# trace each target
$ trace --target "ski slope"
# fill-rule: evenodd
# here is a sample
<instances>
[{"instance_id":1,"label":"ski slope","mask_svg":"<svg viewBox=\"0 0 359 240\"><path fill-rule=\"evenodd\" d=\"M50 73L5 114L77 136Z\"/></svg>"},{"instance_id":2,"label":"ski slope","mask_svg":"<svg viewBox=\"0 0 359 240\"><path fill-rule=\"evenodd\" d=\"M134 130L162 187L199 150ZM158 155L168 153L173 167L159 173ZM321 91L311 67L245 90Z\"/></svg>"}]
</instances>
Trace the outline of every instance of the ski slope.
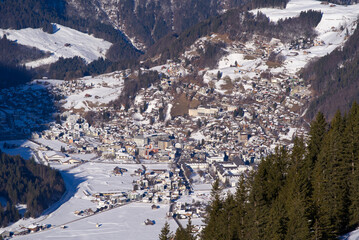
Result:
<instances>
[{"instance_id":1,"label":"ski slope","mask_svg":"<svg viewBox=\"0 0 359 240\"><path fill-rule=\"evenodd\" d=\"M44 51L50 52L52 56L27 63L26 66L31 67L35 67L56 62L60 57L69 58L76 56L80 56L86 60L86 62L91 62L101 57L105 58L106 51L111 47L112 43L78 31L58 24L55 24L57 30L52 34L47 33L39 29L28 28L19 30L5 29L0 29L1 36L5 34L9 40L13 40L20 44L37 48Z\"/></svg>"}]
</instances>

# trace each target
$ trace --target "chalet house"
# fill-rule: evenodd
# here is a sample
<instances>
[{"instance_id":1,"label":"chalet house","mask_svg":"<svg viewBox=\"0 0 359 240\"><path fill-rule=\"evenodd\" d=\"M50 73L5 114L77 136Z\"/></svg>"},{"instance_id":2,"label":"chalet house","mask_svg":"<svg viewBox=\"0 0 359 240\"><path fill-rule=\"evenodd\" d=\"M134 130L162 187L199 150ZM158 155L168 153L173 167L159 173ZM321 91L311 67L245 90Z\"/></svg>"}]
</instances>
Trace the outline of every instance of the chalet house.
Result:
<instances>
[{"instance_id":1,"label":"chalet house","mask_svg":"<svg viewBox=\"0 0 359 240\"><path fill-rule=\"evenodd\" d=\"M137 201L141 199L141 194L139 192L133 191L128 193L128 198L133 201Z\"/></svg>"},{"instance_id":2,"label":"chalet house","mask_svg":"<svg viewBox=\"0 0 359 240\"><path fill-rule=\"evenodd\" d=\"M247 143L247 142L249 138L249 134L245 132L242 132L238 134L238 141L241 143Z\"/></svg>"},{"instance_id":3,"label":"chalet house","mask_svg":"<svg viewBox=\"0 0 359 240\"><path fill-rule=\"evenodd\" d=\"M186 165L187 165L193 169L206 170L209 168L209 164L206 162L192 162L190 163L186 163ZM223 162L223 159L222 160Z\"/></svg>"},{"instance_id":4,"label":"chalet house","mask_svg":"<svg viewBox=\"0 0 359 240\"><path fill-rule=\"evenodd\" d=\"M0 234L0 235L2 239L10 238L11 237L13 233L8 231L5 231Z\"/></svg>"},{"instance_id":5,"label":"chalet house","mask_svg":"<svg viewBox=\"0 0 359 240\"><path fill-rule=\"evenodd\" d=\"M162 150L164 150L168 148L170 144L170 141L168 140L159 140L158 143L158 148Z\"/></svg>"},{"instance_id":6,"label":"chalet house","mask_svg":"<svg viewBox=\"0 0 359 240\"><path fill-rule=\"evenodd\" d=\"M28 229L28 230L32 232L36 232L40 230L40 226L38 225L32 224L26 228Z\"/></svg>"}]
</instances>

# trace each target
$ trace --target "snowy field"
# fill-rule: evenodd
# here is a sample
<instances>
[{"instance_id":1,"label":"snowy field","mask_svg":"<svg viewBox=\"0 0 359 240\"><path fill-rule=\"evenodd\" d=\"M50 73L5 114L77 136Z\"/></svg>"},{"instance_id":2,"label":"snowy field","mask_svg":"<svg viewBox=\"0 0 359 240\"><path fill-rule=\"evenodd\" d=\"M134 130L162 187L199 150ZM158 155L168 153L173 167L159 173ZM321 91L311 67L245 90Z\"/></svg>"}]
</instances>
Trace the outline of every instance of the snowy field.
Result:
<instances>
[{"instance_id":1,"label":"snowy field","mask_svg":"<svg viewBox=\"0 0 359 240\"><path fill-rule=\"evenodd\" d=\"M28 28L19 30L7 29L0 29L1 36L6 34L8 39L15 41L20 44L38 48L39 49L51 53L51 56L47 58L37 60L26 64L29 67L35 67L56 62L60 57L69 58L76 56L83 57L88 63L101 57L105 58L105 54L112 44L109 42L78 31L58 24L55 25L57 29L55 33L51 34L45 32L40 29L36 29Z\"/></svg>"},{"instance_id":2,"label":"snowy field","mask_svg":"<svg viewBox=\"0 0 359 240\"><path fill-rule=\"evenodd\" d=\"M37 144L27 140L8 140L6 141L0 141L0 147L1 151L6 153L10 155L20 155L22 158L27 159L31 158L34 154L34 149L35 149L40 146L38 145ZM4 148L4 143L8 144L13 145L13 148Z\"/></svg>"},{"instance_id":3,"label":"snowy field","mask_svg":"<svg viewBox=\"0 0 359 240\"><path fill-rule=\"evenodd\" d=\"M359 238L359 230L355 230L355 231L349 233L339 238L341 240L358 240Z\"/></svg>"},{"instance_id":4,"label":"snowy field","mask_svg":"<svg viewBox=\"0 0 359 240\"><path fill-rule=\"evenodd\" d=\"M171 225L174 232L177 226L173 219L169 219L165 216L169 209L169 205L161 204L159 209L151 210L152 203L133 203L83 218L74 214L75 210L96 209L97 204L91 201L93 197L85 195L84 190L92 194L100 192L130 192L133 188L132 182L140 177L138 176L131 176L136 169L141 168L141 165L133 164L114 164L92 163L86 163L68 171L61 171L65 181L67 190L61 200L45 211L43 215L36 219L21 220L5 229L13 231L23 226L28 226L33 223L44 224L51 224L53 228L40 233L31 234L23 237L17 237L14 239L98 239L101 235L106 237L106 239L118 239L118 235L123 239L157 239L159 232L167 220ZM151 165L145 165L149 172L154 169L168 169L168 164L155 164ZM128 169L122 176L113 174L113 169L117 166ZM143 223L147 218L156 221L155 226L147 226ZM59 228L62 225L67 225L66 229ZM95 227L98 222L100 227Z\"/></svg>"},{"instance_id":5,"label":"snowy field","mask_svg":"<svg viewBox=\"0 0 359 240\"><path fill-rule=\"evenodd\" d=\"M56 228L22 237L18 237L14 239L71 239L75 240L82 239L105 239L109 240L116 239L136 239L140 240L151 239L158 239L159 233L167 220L171 226L171 230L174 232L176 228L176 224L173 219L169 219L165 216L168 209L168 205L160 205L160 209L152 210L151 208L151 204L139 203L134 203L95 215L66 225L66 229ZM144 221L148 218L156 222L156 224L152 226L145 226ZM99 227L95 226L99 223Z\"/></svg>"},{"instance_id":6,"label":"snowy field","mask_svg":"<svg viewBox=\"0 0 359 240\"><path fill-rule=\"evenodd\" d=\"M77 109L83 109L86 111L91 110L92 106L90 103L97 105L106 104L118 98L122 91L124 85L124 81L122 77L121 78L117 71L112 73L105 74L94 77L87 77L79 79L79 81L83 81L87 86L91 86L92 88L72 94L67 97L66 102L63 107L68 109L72 108Z\"/></svg>"},{"instance_id":7,"label":"snowy field","mask_svg":"<svg viewBox=\"0 0 359 240\"><path fill-rule=\"evenodd\" d=\"M86 111L93 110L93 108L102 106L109 103L111 101L116 100L121 93L124 86L124 80L119 71L100 75L93 77L89 76L78 79L77 83L85 86L81 89L77 89L74 93L70 92L70 87L62 93L67 97L62 103L62 107L69 109L76 109ZM35 83L44 83L49 84L48 86L54 87L62 85L68 82L61 80L55 80L51 79L49 80L34 80Z\"/></svg>"}]
</instances>

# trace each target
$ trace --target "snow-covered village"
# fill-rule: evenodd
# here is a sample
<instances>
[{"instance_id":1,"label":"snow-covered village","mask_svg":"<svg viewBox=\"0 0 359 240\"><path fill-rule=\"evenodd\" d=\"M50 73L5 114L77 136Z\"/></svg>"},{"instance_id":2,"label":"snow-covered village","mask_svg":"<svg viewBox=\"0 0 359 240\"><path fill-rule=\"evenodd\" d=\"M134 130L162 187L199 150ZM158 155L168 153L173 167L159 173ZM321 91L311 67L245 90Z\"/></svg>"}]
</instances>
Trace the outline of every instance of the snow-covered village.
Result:
<instances>
[{"instance_id":1,"label":"snow-covered village","mask_svg":"<svg viewBox=\"0 0 359 240\"><path fill-rule=\"evenodd\" d=\"M304 117L316 97L310 82L304 80L302 69L313 61L343 47L357 27L359 5L355 4L346 6L312 0L290 0L284 8L255 8L250 11L253 15L264 14L274 23L284 19L298 16L301 11L313 10L322 12L321 20L315 29L317 35L313 38L302 37L287 43L274 37L269 41L257 33L248 41L234 40L227 34L215 33L199 38L176 59L168 59L164 64L148 67L130 68L65 80L48 77L37 78L26 84L0 89L0 152L12 155L19 155L24 159L32 159L37 163L58 170L63 178L66 190L59 200L52 204L37 217L24 217L0 229L1 239L157 239L163 227L167 222L173 234L179 228L185 228L189 221L194 225L190 233L199 240L208 218L208 210L212 201L212 187L217 180L220 184L223 196L234 194L241 180L249 178L263 160L284 146L289 152L294 147L294 138L309 139L310 121ZM87 64L101 57L106 58L106 52L113 43L58 24L54 24L55 33L49 34L39 29L26 28L21 30L1 28L0 33L11 41L39 49L48 53L46 57L25 63L26 68L34 68L54 63L60 59L81 56ZM226 44L222 55L213 67L198 68L194 63L200 58L207 44ZM137 88L137 80L154 74L158 79L141 88L131 96L131 81ZM27 204L17 203L16 208L23 216L27 209ZM359 233L354 231L342 239L356 239ZM6 207L8 199L0 195L0 206ZM120 101L122 98L134 99L132 103Z\"/></svg>"}]
</instances>

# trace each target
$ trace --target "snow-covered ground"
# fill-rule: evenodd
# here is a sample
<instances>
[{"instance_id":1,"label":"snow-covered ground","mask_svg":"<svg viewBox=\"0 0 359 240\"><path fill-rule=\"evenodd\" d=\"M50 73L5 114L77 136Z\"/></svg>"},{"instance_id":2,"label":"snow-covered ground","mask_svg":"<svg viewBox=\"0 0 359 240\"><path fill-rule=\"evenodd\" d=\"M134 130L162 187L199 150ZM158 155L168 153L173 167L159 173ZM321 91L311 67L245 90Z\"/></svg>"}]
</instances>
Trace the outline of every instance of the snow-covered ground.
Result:
<instances>
[{"instance_id":1,"label":"snow-covered ground","mask_svg":"<svg viewBox=\"0 0 359 240\"><path fill-rule=\"evenodd\" d=\"M47 146L53 150L56 151L61 151L61 147L68 149L68 145L60 141L56 140L49 140L42 138L37 138L39 139L35 139L34 142L39 143L41 145Z\"/></svg>"},{"instance_id":2,"label":"snow-covered ground","mask_svg":"<svg viewBox=\"0 0 359 240\"><path fill-rule=\"evenodd\" d=\"M63 103L63 107L67 109L81 109L85 111L93 110L94 107L100 107L104 104L108 104L109 102L117 99L120 95L124 86L124 81L119 72L111 72L113 73L104 74L93 77L90 76L82 78L77 81L78 84L83 84L82 88L76 90L74 93L70 91L71 87L67 87L68 89L63 92L66 96L66 98ZM35 80L35 82L43 83L60 86L62 84L66 84L66 81L58 80L54 80Z\"/></svg>"},{"instance_id":3,"label":"snow-covered ground","mask_svg":"<svg viewBox=\"0 0 359 240\"><path fill-rule=\"evenodd\" d=\"M320 33L324 33L328 31L332 26L337 28L343 25L348 25L352 22L356 20L358 15L359 6L358 4L345 6L343 5L335 5L332 7L329 5L321 4L321 1L313 0L291 0L287 5L285 9L269 8L255 9L250 12L255 14L260 11L269 17L271 21L275 22L282 19L299 16L300 12L310 10L320 11L324 14L322 20L317 27L317 29Z\"/></svg>"},{"instance_id":4,"label":"snow-covered ground","mask_svg":"<svg viewBox=\"0 0 359 240\"><path fill-rule=\"evenodd\" d=\"M27 159L34 155L34 150L40 146L35 143L28 140L8 140L6 141L0 141L0 149L1 151L11 155L20 155L22 158ZM4 148L4 143L10 145L12 145L12 147L8 148Z\"/></svg>"},{"instance_id":5,"label":"snow-covered ground","mask_svg":"<svg viewBox=\"0 0 359 240\"><path fill-rule=\"evenodd\" d=\"M251 10L255 14L260 11L269 17L271 21L275 22L281 19L298 16L301 11L315 10L323 13L322 18L316 29L318 36L316 40L325 42L323 46L315 46L309 49L298 51L299 55L288 57L285 63L286 69L295 72L304 66L307 62L315 57L321 57L331 52L336 48L342 45L345 41L347 30L350 35L355 30L357 22L359 10L359 4L344 6L341 5L321 4L321 1L313 0L291 0L287 5L286 9L274 9L268 8ZM290 53L290 50L283 49L282 54L286 55Z\"/></svg>"},{"instance_id":6,"label":"snow-covered ground","mask_svg":"<svg viewBox=\"0 0 359 240\"><path fill-rule=\"evenodd\" d=\"M8 39L15 41L20 44L38 48L39 49L51 53L50 57L30 62L26 64L29 67L35 67L56 62L60 57L69 58L76 56L79 56L83 58L88 62L92 62L100 57L105 57L106 51L113 45L109 42L78 31L58 24L55 25L57 29L55 33L51 34L45 32L40 29L36 29L28 28L19 30L7 29L0 29L1 36L6 34Z\"/></svg>"},{"instance_id":7,"label":"snow-covered ground","mask_svg":"<svg viewBox=\"0 0 359 240\"><path fill-rule=\"evenodd\" d=\"M341 240L358 240L359 238L359 231L358 229L345 235L339 238Z\"/></svg>"},{"instance_id":8,"label":"snow-covered ground","mask_svg":"<svg viewBox=\"0 0 359 240\"><path fill-rule=\"evenodd\" d=\"M122 79L116 72L114 73L106 74L97 76L93 78L91 77L86 77L82 79L86 82L86 85L90 85L94 86L94 87L77 93L69 96L66 100L68 102L63 106L66 108L73 108L78 109L83 108L86 110L90 110L91 108L88 103L89 102L97 104L106 104L113 100L117 99L120 95L124 85L123 77Z\"/></svg>"},{"instance_id":9,"label":"snow-covered ground","mask_svg":"<svg viewBox=\"0 0 359 240\"><path fill-rule=\"evenodd\" d=\"M157 239L159 233L165 222L169 222L173 231L178 227L173 219L169 219L165 216L169 209L169 205L161 204L159 209L154 210L150 209L152 204L142 203L129 203L128 205L90 216L82 219L73 213L77 210L84 210L89 208L96 209L97 204L91 201L94 198L85 195L84 190L91 194L102 192L127 192L133 189L132 181L140 177L132 175L135 170L142 166L134 164L118 164L90 163L86 163L67 171L61 171L65 181L67 190L61 200L46 210L42 216L36 219L21 220L5 229L14 231L22 226L28 226L33 223L44 224L51 224L53 228L40 233L32 234L22 237L16 237L15 239L97 239L118 239L119 235L123 239ZM129 170L120 176L114 175L112 171L116 165ZM157 164L153 165L146 165L147 170L156 169L167 169L169 164ZM156 221L155 226L147 226L143 223L147 218ZM65 224L68 228L64 229L58 227ZM101 227L96 227L97 222Z\"/></svg>"},{"instance_id":10,"label":"snow-covered ground","mask_svg":"<svg viewBox=\"0 0 359 240\"><path fill-rule=\"evenodd\" d=\"M133 203L131 204L85 218L75 222L66 225L66 229L58 228L37 233L22 237L14 238L17 239L71 239L75 240L84 239L105 239L109 240L114 239L135 239L139 240L152 239L157 239L160 232L166 221L168 221L173 232L175 231L177 226L173 219L166 219L166 213L169 207L166 205L160 205L160 209L152 210L151 208L151 204L139 203ZM148 218L156 222L156 224L151 226L144 225L144 221ZM95 227L97 223L100 227Z\"/></svg>"}]
</instances>

